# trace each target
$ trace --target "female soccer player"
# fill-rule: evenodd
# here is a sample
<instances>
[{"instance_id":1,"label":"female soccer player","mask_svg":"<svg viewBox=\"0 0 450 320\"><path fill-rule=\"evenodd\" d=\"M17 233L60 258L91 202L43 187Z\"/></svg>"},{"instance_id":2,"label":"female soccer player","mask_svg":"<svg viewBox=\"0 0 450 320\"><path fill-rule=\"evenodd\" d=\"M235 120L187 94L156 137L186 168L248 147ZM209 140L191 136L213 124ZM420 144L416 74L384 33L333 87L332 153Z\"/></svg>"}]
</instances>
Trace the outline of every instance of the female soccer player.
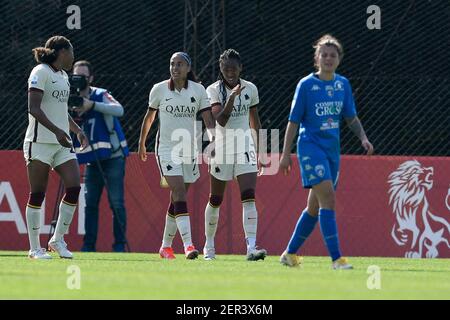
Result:
<instances>
[{"instance_id":1,"label":"female soccer player","mask_svg":"<svg viewBox=\"0 0 450 320\"><path fill-rule=\"evenodd\" d=\"M170 259L175 259L172 247L172 242L178 228L183 241L186 259L196 259L199 254L192 243L190 222L186 199L186 195L189 185L195 182L200 176L198 165L196 162L197 152L195 133L196 119L197 114L200 113L207 128L211 133L214 126L214 121L212 117L208 98L205 88L197 82L196 78L191 68L191 59L187 53L181 52L175 52L170 59L170 79L160 82L152 87L149 98L149 107L142 123L139 144L139 156L142 161L147 161L146 147L145 143L156 114L159 110L159 127L155 151L158 165L162 176L166 181L171 191L169 208L167 213L162 245L160 252L161 258Z\"/></svg>"},{"instance_id":2,"label":"female soccer player","mask_svg":"<svg viewBox=\"0 0 450 320\"><path fill-rule=\"evenodd\" d=\"M33 259L50 259L51 257L40 245L39 232L41 224L40 211L46 191L50 166L60 175L65 187L65 194L60 204L59 211L59 216L54 234L48 244L49 249L57 252L61 258L73 258L72 253L68 250L63 238L69 227L77 205L80 188L80 174L77 160L69 134L69 130L75 133L83 147L87 147L87 140L83 132L68 114L68 101L70 90L67 73L63 70L70 70L74 59L73 48L69 40L61 36L55 36L47 40L45 47L40 47L33 49L35 60L39 63L32 71L28 81L28 100L29 122L23 146L31 192L26 209L26 216L30 245L29 257Z\"/></svg>"},{"instance_id":3,"label":"female soccer player","mask_svg":"<svg viewBox=\"0 0 450 320\"><path fill-rule=\"evenodd\" d=\"M339 174L340 146L339 123L343 116L350 128L361 141L363 147L370 156L373 152L373 146L369 141L357 116L351 86L348 80L335 72L343 57L343 47L337 39L329 35L323 35L315 45L315 66L318 71L301 79L297 86L292 103L291 110L285 136L283 151L279 169L286 175L290 172L291 166L290 150L293 140L300 125L297 149L303 186L310 189L307 206L301 215L285 252L281 255L280 263L290 266L297 266L301 263L301 259L296 253L319 221L323 238L332 260L332 268L337 269L352 269L351 265L341 256L335 214L335 191Z\"/></svg>"},{"instance_id":4,"label":"female soccer player","mask_svg":"<svg viewBox=\"0 0 450 320\"><path fill-rule=\"evenodd\" d=\"M254 129L258 135L261 126L257 108L259 99L257 87L251 82L241 79L242 64L240 54L232 48L224 51L219 60L220 68L219 80L208 87L207 90L216 124L215 156L211 158L210 169L210 198L205 210L205 229L206 241L203 252L205 261L215 259L215 253L214 238L216 233L219 216L219 211L223 198L227 182L236 179L239 185L243 210L243 225L247 247L247 260L254 261L264 259L267 253L265 249L257 249L256 245L257 223L258 216L255 201L255 191L258 169L256 151L250 128Z\"/></svg>"}]
</instances>

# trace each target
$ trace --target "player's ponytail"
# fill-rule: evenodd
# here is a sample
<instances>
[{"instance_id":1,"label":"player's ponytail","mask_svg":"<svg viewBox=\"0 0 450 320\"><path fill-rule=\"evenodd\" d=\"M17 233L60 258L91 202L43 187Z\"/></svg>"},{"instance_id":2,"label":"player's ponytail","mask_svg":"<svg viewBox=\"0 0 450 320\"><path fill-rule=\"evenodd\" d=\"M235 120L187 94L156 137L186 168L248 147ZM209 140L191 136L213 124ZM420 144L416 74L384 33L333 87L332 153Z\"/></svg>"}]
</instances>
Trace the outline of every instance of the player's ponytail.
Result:
<instances>
[{"instance_id":1,"label":"player's ponytail","mask_svg":"<svg viewBox=\"0 0 450 320\"><path fill-rule=\"evenodd\" d=\"M70 41L66 38L62 36L54 36L47 40L45 47L37 47L32 50L35 60L39 63L43 63L50 64L56 61L58 57L58 54L61 49L70 49L71 45Z\"/></svg>"},{"instance_id":2,"label":"player's ponytail","mask_svg":"<svg viewBox=\"0 0 450 320\"><path fill-rule=\"evenodd\" d=\"M55 50L53 49L46 48L42 47L37 47L32 50L36 62L41 63L45 63L50 64L57 60L57 54Z\"/></svg>"}]
</instances>

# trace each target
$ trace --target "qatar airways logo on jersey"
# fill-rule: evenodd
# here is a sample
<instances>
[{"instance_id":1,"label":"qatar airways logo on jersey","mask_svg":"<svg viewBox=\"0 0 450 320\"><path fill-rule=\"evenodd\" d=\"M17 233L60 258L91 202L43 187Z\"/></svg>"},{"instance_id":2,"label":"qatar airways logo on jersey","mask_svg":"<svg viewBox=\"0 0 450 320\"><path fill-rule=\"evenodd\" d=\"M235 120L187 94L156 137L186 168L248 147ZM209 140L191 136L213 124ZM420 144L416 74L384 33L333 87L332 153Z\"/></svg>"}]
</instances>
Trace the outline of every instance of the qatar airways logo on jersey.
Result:
<instances>
[{"instance_id":1,"label":"qatar airways logo on jersey","mask_svg":"<svg viewBox=\"0 0 450 320\"><path fill-rule=\"evenodd\" d=\"M235 106L234 105L233 110L231 114L231 117L235 117L246 116L248 113L250 105L249 104L245 105L246 104L242 105Z\"/></svg>"},{"instance_id":2,"label":"qatar airways logo on jersey","mask_svg":"<svg viewBox=\"0 0 450 320\"><path fill-rule=\"evenodd\" d=\"M69 98L70 92L71 91L65 90L54 90L52 93L52 97L58 100L58 102L63 103L67 103Z\"/></svg>"},{"instance_id":3,"label":"qatar airways logo on jersey","mask_svg":"<svg viewBox=\"0 0 450 320\"><path fill-rule=\"evenodd\" d=\"M329 102L320 102L315 104L315 111L317 116L327 116L340 115L343 107L343 102L341 101L333 101Z\"/></svg>"},{"instance_id":4,"label":"qatar airways logo on jersey","mask_svg":"<svg viewBox=\"0 0 450 320\"><path fill-rule=\"evenodd\" d=\"M165 108L166 112L167 112L175 117L187 117L192 118L190 117L195 117L196 113L196 110L195 106L189 106L181 105L177 106L167 105Z\"/></svg>"}]
</instances>

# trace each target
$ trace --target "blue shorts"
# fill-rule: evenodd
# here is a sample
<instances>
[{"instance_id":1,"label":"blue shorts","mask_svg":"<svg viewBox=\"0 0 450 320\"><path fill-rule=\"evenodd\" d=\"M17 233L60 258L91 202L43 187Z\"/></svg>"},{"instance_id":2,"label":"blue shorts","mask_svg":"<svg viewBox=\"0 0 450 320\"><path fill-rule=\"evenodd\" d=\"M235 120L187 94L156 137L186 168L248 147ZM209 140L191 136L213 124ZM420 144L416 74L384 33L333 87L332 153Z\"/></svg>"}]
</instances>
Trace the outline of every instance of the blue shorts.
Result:
<instances>
[{"instance_id":1,"label":"blue shorts","mask_svg":"<svg viewBox=\"0 0 450 320\"><path fill-rule=\"evenodd\" d=\"M340 159L339 155L332 157L329 155L319 147L313 144L307 143L302 143L299 147L298 159L301 172L302 183L304 188L312 188L312 186L316 185L326 180L331 180L335 189L336 189L339 175L339 167Z\"/></svg>"}]
</instances>

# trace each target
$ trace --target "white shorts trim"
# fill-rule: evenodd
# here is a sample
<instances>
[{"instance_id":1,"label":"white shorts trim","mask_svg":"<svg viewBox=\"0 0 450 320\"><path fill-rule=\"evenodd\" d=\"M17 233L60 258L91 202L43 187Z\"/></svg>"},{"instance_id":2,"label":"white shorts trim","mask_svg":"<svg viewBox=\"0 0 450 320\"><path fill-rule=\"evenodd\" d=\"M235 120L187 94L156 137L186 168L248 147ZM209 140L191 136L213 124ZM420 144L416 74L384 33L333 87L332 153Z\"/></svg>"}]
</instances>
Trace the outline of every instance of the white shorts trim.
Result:
<instances>
[{"instance_id":1,"label":"white shorts trim","mask_svg":"<svg viewBox=\"0 0 450 320\"><path fill-rule=\"evenodd\" d=\"M24 156L27 165L34 160L38 160L39 161L47 164L53 168L55 168L64 163L71 160L77 160L76 154L73 149L64 147L59 144L44 143L25 141L23 146Z\"/></svg>"},{"instance_id":2,"label":"white shorts trim","mask_svg":"<svg viewBox=\"0 0 450 320\"><path fill-rule=\"evenodd\" d=\"M197 181L200 177L199 167L195 160L192 161L192 163L188 163L180 161L173 161L168 155L167 157L163 156L156 155L157 164L160 171L161 177L172 176L182 176L185 183L193 183Z\"/></svg>"},{"instance_id":3,"label":"white shorts trim","mask_svg":"<svg viewBox=\"0 0 450 320\"><path fill-rule=\"evenodd\" d=\"M256 155L254 153L251 155L247 153L243 153L234 156L234 163L227 163L227 161L219 161L215 158L212 158L210 162L209 169L210 174L219 180L224 181L230 181L236 178L241 175L251 173L257 173L258 171Z\"/></svg>"}]
</instances>

